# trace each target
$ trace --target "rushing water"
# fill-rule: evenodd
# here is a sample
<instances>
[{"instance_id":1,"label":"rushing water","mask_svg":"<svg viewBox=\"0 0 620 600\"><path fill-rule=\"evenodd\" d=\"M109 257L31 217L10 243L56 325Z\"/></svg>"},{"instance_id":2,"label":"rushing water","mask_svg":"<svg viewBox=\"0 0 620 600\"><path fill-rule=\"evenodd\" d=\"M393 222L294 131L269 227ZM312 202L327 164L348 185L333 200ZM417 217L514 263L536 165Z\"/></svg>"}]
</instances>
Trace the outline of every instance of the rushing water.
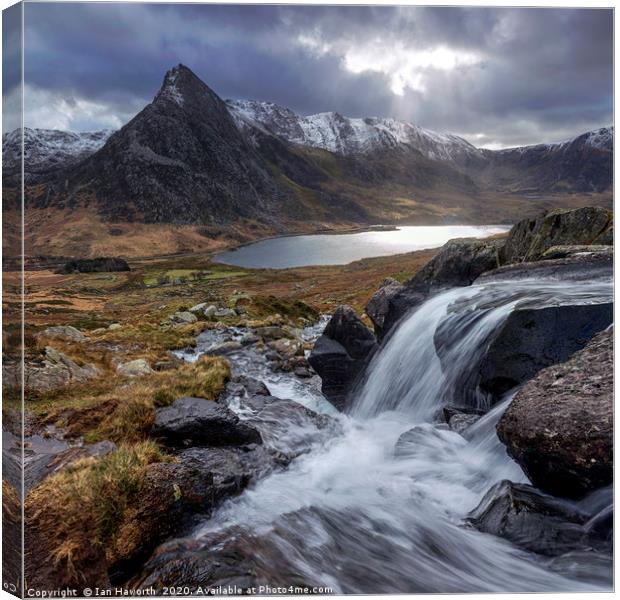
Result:
<instances>
[{"instance_id":1,"label":"rushing water","mask_svg":"<svg viewBox=\"0 0 620 600\"><path fill-rule=\"evenodd\" d=\"M268 476L238 498L227 502L212 518L197 528L187 542L191 547L222 548L233 539L258 575L274 586L301 581L344 593L573 591L611 588L611 558L595 553L551 559L531 554L500 538L466 527L464 519L493 484L502 480L527 481L521 470L507 455L494 430L511 397L505 398L462 436L435 421L436 414L449 398L449 381L471 365L476 354L482 352L490 334L518 304L537 306L566 303L597 303L611 300L611 281L564 282L534 281L493 283L448 291L431 299L404 320L370 365L368 378L358 392L350 415L339 415L343 433L326 440L317 440L313 447L284 470ZM434 334L444 320L450 319L451 354L442 369L435 351ZM300 394L299 400L318 411L324 406L316 392ZM287 387L291 397L296 395L294 387Z\"/></svg>"},{"instance_id":2,"label":"rushing water","mask_svg":"<svg viewBox=\"0 0 620 600\"><path fill-rule=\"evenodd\" d=\"M230 251L224 252L216 256L215 260L227 264L250 268L284 268L315 265L331 265L344 264L364 258L391 255L425 249L440 247L450 239L466 237L482 238L508 231L509 226L470 226L457 225L453 226L404 226L394 230L370 231L352 234L321 234L281 237L264 240Z\"/></svg>"}]
</instances>

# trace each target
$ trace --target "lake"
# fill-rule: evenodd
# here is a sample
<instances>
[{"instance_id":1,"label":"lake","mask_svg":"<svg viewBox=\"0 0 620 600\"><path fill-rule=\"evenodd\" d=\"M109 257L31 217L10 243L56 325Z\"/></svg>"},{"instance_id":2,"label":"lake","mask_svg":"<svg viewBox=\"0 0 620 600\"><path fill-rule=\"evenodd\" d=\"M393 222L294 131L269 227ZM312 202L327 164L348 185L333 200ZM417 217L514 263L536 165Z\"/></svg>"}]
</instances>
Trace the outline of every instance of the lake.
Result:
<instances>
[{"instance_id":1,"label":"lake","mask_svg":"<svg viewBox=\"0 0 620 600\"><path fill-rule=\"evenodd\" d=\"M346 264L364 258L393 255L413 251L440 247L450 239L469 237L482 238L508 231L511 227L500 225L470 226L461 225L451 226L405 226L389 231L383 230L344 234L319 234L279 237L261 241L216 255L214 260L221 263L249 268L285 268L318 265L333 265Z\"/></svg>"}]
</instances>

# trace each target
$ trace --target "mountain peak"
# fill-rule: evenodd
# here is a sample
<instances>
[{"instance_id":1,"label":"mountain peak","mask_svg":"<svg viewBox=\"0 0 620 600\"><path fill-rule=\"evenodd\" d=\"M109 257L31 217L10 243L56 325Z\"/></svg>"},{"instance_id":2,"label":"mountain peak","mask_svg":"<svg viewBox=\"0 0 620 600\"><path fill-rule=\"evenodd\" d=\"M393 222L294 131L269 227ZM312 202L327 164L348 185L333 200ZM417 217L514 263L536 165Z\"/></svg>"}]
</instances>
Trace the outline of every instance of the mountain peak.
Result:
<instances>
[{"instance_id":1,"label":"mountain peak","mask_svg":"<svg viewBox=\"0 0 620 600\"><path fill-rule=\"evenodd\" d=\"M196 92L201 93L212 91L207 86L190 68L180 63L166 72L162 85L154 101L161 99L169 100L180 106L184 106L187 97Z\"/></svg>"}]
</instances>

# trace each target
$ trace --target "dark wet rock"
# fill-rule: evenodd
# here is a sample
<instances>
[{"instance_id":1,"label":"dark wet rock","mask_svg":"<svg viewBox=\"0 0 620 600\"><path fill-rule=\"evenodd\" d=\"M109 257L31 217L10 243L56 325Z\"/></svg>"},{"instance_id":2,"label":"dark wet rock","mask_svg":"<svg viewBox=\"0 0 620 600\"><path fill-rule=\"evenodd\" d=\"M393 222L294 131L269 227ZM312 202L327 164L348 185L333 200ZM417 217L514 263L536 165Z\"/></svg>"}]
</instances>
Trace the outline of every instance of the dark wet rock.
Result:
<instances>
[{"instance_id":1,"label":"dark wet rock","mask_svg":"<svg viewBox=\"0 0 620 600\"><path fill-rule=\"evenodd\" d=\"M451 397L458 397L464 405L478 407L482 395L492 404L496 403L506 392L530 379L545 367L565 361L575 352L584 347L591 338L610 324L613 318L613 307L611 303L603 304L552 306L543 308L516 308L492 334L487 342L483 353L453 381L449 382L450 390L447 394ZM439 326L434 336L434 344L442 365L448 365L452 359L452 347L455 342L452 319L447 317Z\"/></svg>"},{"instance_id":2,"label":"dark wet rock","mask_svg":"<svg viewBox=\"0 0 620 600\"><path fill-rule=\"evenodd\" d=\"M24 443L25 449L24 485L26 492L38 485L42 480L67 468L80 459L102 457L116 450L116 445L110 441L104 441L67 448L67 444L52 438L47 439L35 436L31 438L26 438Z\"/></svg>"},{"instance_id":3,"label":"dark wet rock","mask_svg":"<svg viewBox=\"0 0 620 600\"><path fill-rule=\"evenodd\" d=\"M609 237L609 233L613 228L613 216L610 210L599 207L585 207L576 209L557 209L535 218L522 220L513 227L502 250L502 263L512 263L539 260L547 250L553 246L564 245L583 245L607 243Z\"/></svg>"},{"instance_id":4,"label":"dark wet rock","mask_svg":"<svg viewBox=\"0 0 620 600\"><path fill-rule=\"evenodd\" d=\"M104 272L117 272L130 271L130 268L126 260L118 257L100 257L92 259L75 259L67 262L56 272L62 274L81 273Z\"/></svg>"},{"instance_id":5,"label":"dark wet rock","mask_svg":"<svg viewBox=\"0 0 620 600\"><path fill-rule=\"evenodd\" d=\"M514 310L494 336L479 368L481 389L490 393L497 399L504 393L515 386L528 380L545 367L565 361L575 352L583 348L594 335L609 326L613 319L613 304L608 303L593 305L571 305L533 309Z\"/></svg>"},{"instance_id":6,"label":"dark wet rock","mask_svg":"<svg viewBox=\"0 0 620 600\"><path fill-rule=\"evenodd\" d=\"M588 515L580 511L575 504L555 498L540 492L530 485L502 481L491 488L477 507L468 517L468 522L481 531L505 538L524 549L544 555L556 556L589 546L588 537L584 525L588 520Z\"/></svg>"},{"instance_id":7,"label":"dark wet rock","mask_svg":"<svg viewBox=\"0 0 620 600\"><path fill-rule=\"evenodd\" d=\"M257 379L243 375L238 375L233 377L226 387L227 394L239 397L258 396L262 395L269 396L270 394L269 390L263 382Z\"/></svg>"},{"instance_id":8,"label":"dark wet rock","mask_svg":"<svg viewBox=\"0 0 620 600\"><path fill-rule=\"evenodd\" d=\"M274 581L282 581L289 585L310 589L325 584L321 581L309 579L299 573L292 563L290 551L279 546L267 537L261 537L239 526L206 536L199 540L189 538L173 540L157 548L140 575L129 581L129 587L140 589L154 588L160 594L165 586L187 586L192 594L204 588L216 589L221 587L236 595L243 595L248 588L263 586L274 588Z\"/></svg>"},{"instance_id":9,"label":"dark wet rock","mask_svg":"<svg viewBox=\"0 0 620 600\"><path fill-rule=\"evenodd\" d=\"M177 400L170 406L157 410L154 424L151 433L153 437L160 438L169 445L179 447L202 446L236 446L248 444L261 444L262 440L258 431L252 427L240 421L234 413L221 404L200 398L185 397Z\"/></svg>"},{"instance_id":10,"label":"dark wet rock","mask_svg":"<svg viewBox=\"0 0 620 600\"><path fill-rule=\"evenodd\" d=\"M92 444L85 444L77 446L69 446L68 442L49 435L41 435L37 434L24 437L22 442L21 434L14 435L7 431L3 431L3 477L16 488L21 489L22 471L22 450L23 452L23 472L24 488L26 492L33 488L47 477L55 474L65 469L77 461L86 458L105 456L116 449L116 445L109 441L103 441Z\"/></svg>"},{"instance_id":11,"label":"dark wet rock","mask_svg":"<svg viewBox=\"0 0 620 600\"><path fill-rule=\"evenodd\" d=\"M211 502L213 506L217 506L225 499L240 493L251 483L270 473L275 469L284 467L290 462L290 458L276 450L260 445L255 444L242 448L191 448L178 453L178 459L183 466L190 467L198 471L211 473L212 477Z\"/></svg>"},{"instance_id":12,"label":"dark wet rock","mask_svg":"<svg viewBox=\"0 0 620 600\"><path fill-rule=\"evenodd\" d=\"M499 266L499 251L504 240L455 239L446 243L435 257L430 261L412 278L399 287L392 284L382 293L378 292L379 296L373 296L366 311L375 324L378 337L383 337L409 311L419 305L436 292L449 288L468 286L483 273Z\"/></svg>"},{"instance_id":13,"label":"dark wet rock","mask_svg":"<svg viewBox=\"0 0 620 600\"><path fill-rule=\"evenodd\" d=\"M580 497L596 489L611 484L613 475L613 328L609 328L595 337L587 346L564 363L545 369L518 392L497 425L498 436L507 447L509 453L522 467L534 485L554 495L569 497Z\"/></svg>"},{"instance_id":14,"label":"dark wet rock","mask_svg":"<svg viewBox=\"0 0 620 600\"><path fill-rule=\"evenodd\" d=\"M308 358L310 364L322 379L322 390L327 399L340 410L345 409L347 396L373 353L377 347L376 338L350 306L344 305L338 307L325 329L322 336L318 339Z\"/></svg>"}]
</instances>

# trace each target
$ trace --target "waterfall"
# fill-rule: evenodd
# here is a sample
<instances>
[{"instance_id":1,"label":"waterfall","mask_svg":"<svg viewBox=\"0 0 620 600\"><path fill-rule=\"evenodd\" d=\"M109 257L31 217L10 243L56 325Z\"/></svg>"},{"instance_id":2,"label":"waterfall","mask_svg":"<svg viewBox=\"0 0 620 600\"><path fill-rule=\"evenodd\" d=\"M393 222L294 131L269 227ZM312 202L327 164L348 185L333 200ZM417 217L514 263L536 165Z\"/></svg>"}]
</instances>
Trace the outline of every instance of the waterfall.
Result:
<instances>
[{"instance_id":1,"label":"waterfall","mask_svg":"<svg viewBox=\"0 0 620 600\"><path fill-rule=\"evenodd\" d=\"M177 560L195 566L199 573L209 572L205 566L230 561L226 543L232 543L244 570L251 563L267 579L302 581L341 593L587 591L611 588L611 567L597 555L556 562L529 553L500 538L465 527L464 519L492 485L504 479L528 482L520 468L509 457L496 435L494 427L512 398L508 395L467 431L465 437L436 422L436 414L446 402L459 403L450 384L470 368L493 334L516 306L541 307L571 302L578 304L609 302L613 291L610 281L530 281L484 284L447 291L433 297L404 318L368 367L368 375L356 395L351 414L333 417L340 421L343 434L321 440L284 470L272 474L227 503L194 531L187 542L172 541L168 550L158 550L159 561ZM436 347L437 331L444 326L445 354L440 363ZM482 405L486 400L482 393L476 400ZM150 576L157 578L157 561Z\"/></svg>"},{"instance_id":2,"label":"waterfall","mask_svg":"<svg viewBox=\"0 0 620 600\"><path fill-rule=\"evenodd\" d=\"M569 282L526 280L492 283L454 289L438 294L404 317L381 351L371 361L363 384L354 396L352 413L361 418L367 418L387 410L398 410L419 421L431 421L443 404L449 403L474 405L483 408L489 408L489 399L482 391L476 390L473 398L453 397L455 383L476 364L476 360L485 350L491 336L517 306L539 308L566 303L580 304L597 303L611 300L611 284L604 281L589 281ZM449 320L446 356L440 361L437 351L435 337L439 327Z\"/></svg>"}]
</instances>

